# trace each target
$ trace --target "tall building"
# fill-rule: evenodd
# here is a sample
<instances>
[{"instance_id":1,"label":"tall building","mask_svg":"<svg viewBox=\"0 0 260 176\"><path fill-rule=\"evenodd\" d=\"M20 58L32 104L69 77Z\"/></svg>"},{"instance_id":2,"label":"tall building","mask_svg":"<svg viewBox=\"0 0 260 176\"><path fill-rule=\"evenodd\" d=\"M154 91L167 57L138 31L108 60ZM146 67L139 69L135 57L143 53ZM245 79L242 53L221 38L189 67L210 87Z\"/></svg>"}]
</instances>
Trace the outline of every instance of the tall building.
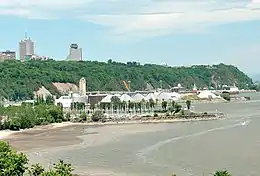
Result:
<instances>
[{"instance_id":1,"label":"tall building","mask_svg":"<svg viewBox=\"0 0 260 176\"><path fill-rule=\"evenodd\" d=\"M79 82L79 90L80 94L85 96L86 94L87 88L86 79L85 78L81 78Z\"/></svg>"},{"instance_id":2,"label":"tall building","mask_svg":"<svg viewBox=\"0 0 260 176\"><path fill-rule=\"evenodd\" d=\"M11 60L15 60L16 58L16 52L14 51L7 50L3 52L0 52L0 61Z\"/></svg>"},{"instance_id":3,"label":"tall building","mask_svg":"<svg viewBox=\"0 0 260 176\"><path fill-rule=\"evenodd\" d=\"M80 61L84 60L81 58L83 57L82 48L80 48L79 49L78 44L71 44L70 46L69 55L67 56L67 60L74 61Z\"/></svg>"},{"instance_id":4,"label":"tall building","mask_svg":"<svg viewBox=\"0 0 260 176\"><path fill-rule=\"evenodd\" d=\"M27 36L25 39L20 41L19 44L20 60L26 60L24 59L29 58L35 54L34 51L34 43L29 37L27 40Z\"/></svg>"}]
</instances>

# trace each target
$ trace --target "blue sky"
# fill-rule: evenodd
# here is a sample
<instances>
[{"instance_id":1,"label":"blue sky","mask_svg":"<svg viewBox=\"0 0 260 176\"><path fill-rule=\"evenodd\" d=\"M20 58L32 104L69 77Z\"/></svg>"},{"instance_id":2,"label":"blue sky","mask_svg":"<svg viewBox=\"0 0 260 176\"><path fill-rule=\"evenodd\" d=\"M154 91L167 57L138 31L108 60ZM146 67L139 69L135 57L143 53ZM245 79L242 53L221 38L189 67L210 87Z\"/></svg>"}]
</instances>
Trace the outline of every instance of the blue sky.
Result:
<instances>
[{"instance_id":1,"label":"blue sky","mask_svg":"<svg viewBox=\"0 0 260 176\"><path fill-rule=\"evenodd\" d=\"M198 64L213 64L222 62L228 64L234 64L247 73L252 74L259 73L260 57L260 2L257 0L130 0L75 0L71 1L57 0L25 0L21 1L13 0L0 0L0 22L4 26L0 28L0 50L5 50L9 49L18 51L18 44L19 40L23 39L25 30L35 42L37 54L53 57L58 60L64 59L68 54L68 48L71 43L78 43L83 49L85 60L90 60L107 61L109 57L116 61L138 61L142 63L154 63L158 64L165 63L172 66Z\"/></svg>"}]
</instances>

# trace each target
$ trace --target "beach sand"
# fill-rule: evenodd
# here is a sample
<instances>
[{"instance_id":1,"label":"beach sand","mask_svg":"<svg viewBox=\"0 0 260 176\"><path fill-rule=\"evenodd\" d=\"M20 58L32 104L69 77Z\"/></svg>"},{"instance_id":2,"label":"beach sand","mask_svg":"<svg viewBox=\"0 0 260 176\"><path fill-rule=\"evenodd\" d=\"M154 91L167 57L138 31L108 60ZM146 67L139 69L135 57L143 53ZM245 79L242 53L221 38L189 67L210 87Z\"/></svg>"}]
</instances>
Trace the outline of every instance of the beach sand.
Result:
<instances>
[{"instance_id":1,"label":"beach sand","mask_svg":"<svg viewBox=\"0 0 260 176\"><path fill-rule=\"evenodd\" d=\"M17 132L7 131L0 131L3 140L8 141L13 148L17 150L26 153L31 163L39 163L48 168L51 160L56 161L61 158L55 158L57 152L63 151L64 152L69 152L76 149L84 148L102 145L126 136L139 133L155 132L164 130L168 127L164 123L181 122L187 122L192 120L189 119L170 119L172 120L148 121L144 123L137 121L125 122L117 123L113 122L109 123L72 123L68 122L64 123L47 125ZM100 176L115 175L124 175L100 168L81 168L76 166L76 173L82 175L95 175ZM206 120L204 119L193 119L193 121ZM209 120L217 120L215 119L206 119Z\"/></svg>"},{"instance_id":2,"label":"beach sand","mask_svg":"<svg viewBox=\"0 0 260 176\"><path fill-rule=\"evenodd\" d=\"M188 122L197 121L219 120L219 118L198 118L196 119L170 119L152 120L148 120L144 121L136 120L116 122L109 122L103 123L99 122L89 123L71 123L73 122L54 123L49 125L41 126L34 127L34 128L17 131L12 131L8 130L0 131L0 140L5 140L9 142L14 148L20 151L26 151L35 148L53 147L60 146L66 146L76 144L82 142L81 136L87 133L83 130L88 128L88 136L95 136L95 140L84 138L85 141L89 144L94 144L100 143L101 145L104 141L125 135L134 134L134 133L156 131L156 129L161 129L164 123ZM103 133L110 136L110 138L99 139L97 136L102 136ZM154 127L152 128L147 128L147 124ZM135 125L138 125L137 129ZM141 125L144 128L140 128Z\"/></svg>"}]
</instances>

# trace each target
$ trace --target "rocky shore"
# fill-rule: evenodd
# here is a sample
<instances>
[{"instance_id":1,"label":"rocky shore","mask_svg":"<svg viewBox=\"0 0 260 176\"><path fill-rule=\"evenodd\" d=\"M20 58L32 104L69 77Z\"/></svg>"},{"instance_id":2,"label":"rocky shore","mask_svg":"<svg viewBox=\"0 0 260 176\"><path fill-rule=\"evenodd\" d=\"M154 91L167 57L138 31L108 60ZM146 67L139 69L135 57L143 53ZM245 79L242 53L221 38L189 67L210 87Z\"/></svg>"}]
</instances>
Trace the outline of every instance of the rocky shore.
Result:
<instances>
[{"instance_id":1,"label":"rocky shore","mask_svg":"<svg viewBox=\"0 0 260 176\"><path fill-rule=\"evenodd\" d=\"M186 114L170 115L166 113L161 114L157 114L153 116L151 115L107 115L100 117L100 121L94 121L90 120L84 123L86 125L109 125L124 124L128 124L149 123L164 123L183 122L204 121L215 120L222 119L226 117L225 114L221 113L210 113L204 112L202 113L194 113Z\"/></svg>"}]
</instances>

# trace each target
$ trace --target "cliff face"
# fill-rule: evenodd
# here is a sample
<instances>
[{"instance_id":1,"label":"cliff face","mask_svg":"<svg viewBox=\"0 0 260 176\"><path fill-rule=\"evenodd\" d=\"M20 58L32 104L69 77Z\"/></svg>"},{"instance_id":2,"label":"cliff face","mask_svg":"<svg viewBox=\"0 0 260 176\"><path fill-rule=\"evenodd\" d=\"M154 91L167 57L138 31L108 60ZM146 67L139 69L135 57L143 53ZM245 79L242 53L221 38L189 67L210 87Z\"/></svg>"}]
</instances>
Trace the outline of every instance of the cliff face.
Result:
<instances>
[{"instance_id":1,"label":"cliff face","mask_svg":"<svg viewBox=\"0 0 260 176\"><path fill-rule=\"evenodd\" d=\"M131 90L143 90L147 89L147 84L149 88L157 88L161 86L161 82L164 88L175 86L179 83L188 88L192 88L193 84L196 83L197 87L220 85L224 84L231 85L235 84L240 88L244 88L248 85L252 85L252 80L237 68L235 66L222 64L209 66L200 65L189 67L169 67L151 64L141 65L129 62L127 64L112 62L107 63L94 61L95 62L87 61L82 62L56 61L51 60L47 61L31 61L22 63L18 61L8 61L0 63L0 96L7 97L11 99L33 98L33 92L37 90L43 86L53 94L61 94L65 92L60 89L59 83L69 83L77 85L81 77L85 77L87 81L88 90L126 90L123 81L124 79L126 83L130 83ZM76 89L77 86L72 86L71 89Z\"/></svg>"},{"instance_id":2,"label":"cliff face","mask_svg":"<svg viewBox=\"0 0 260 176\"><path fill-rule=\"evenodd\" d=\"M70 83L61 83L57 82L59 83L52 83L54 87L58 90L59 93L64 94L68 94L71 90L72 92L76 92L78 91L78 87L74 84Z\"/></svg>"}]
</instances>

